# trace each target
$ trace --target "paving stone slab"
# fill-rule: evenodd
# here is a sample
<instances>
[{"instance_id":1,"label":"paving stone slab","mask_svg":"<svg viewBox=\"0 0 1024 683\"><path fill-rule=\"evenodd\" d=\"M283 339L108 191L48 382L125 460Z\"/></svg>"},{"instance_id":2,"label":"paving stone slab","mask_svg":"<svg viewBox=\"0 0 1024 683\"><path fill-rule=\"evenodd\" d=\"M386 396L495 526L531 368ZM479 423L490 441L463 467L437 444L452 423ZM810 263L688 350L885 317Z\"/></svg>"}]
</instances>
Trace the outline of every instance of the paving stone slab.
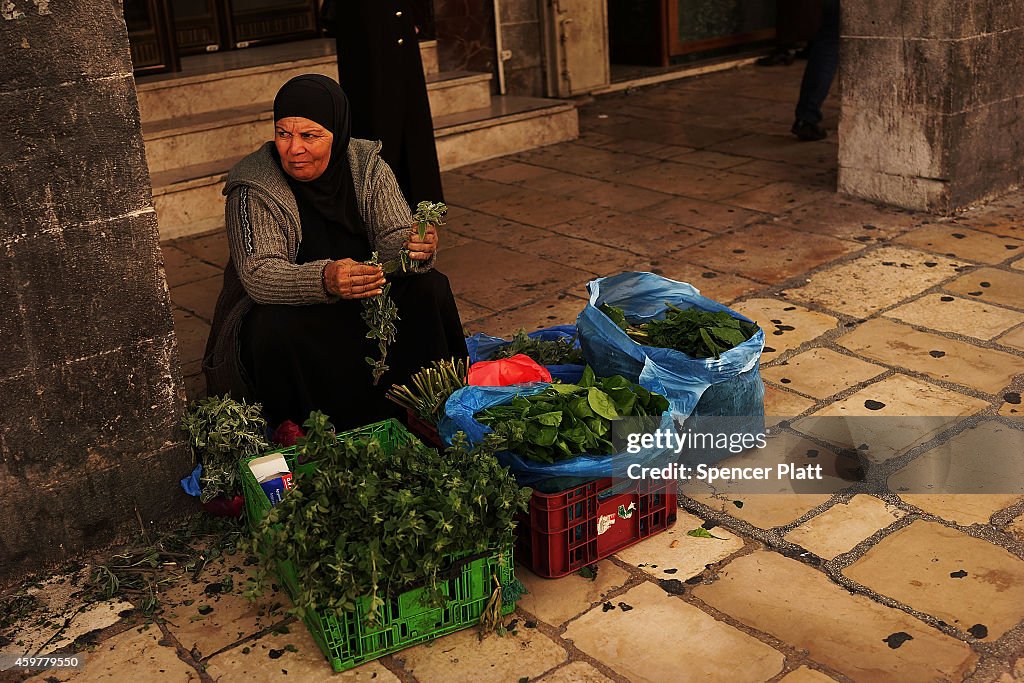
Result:
<instances>
[{"instance_id":1,"label":"paving stone slab","mask_svg":"<svg viewBox=\"0 0 1024 683\"><path fill-rule=\"evenodd\" d=\"M687 250L687 259L721 272L731 273L769 284L776 284L799 275L861 248L858 244L826 236L820 236L812 240L803 233L779 227L769 223L759 223L730 234L713 237Z\"/></svg>"},{"instance_id":2,"label":"paving stone slab","mask_svg":"<svg viewBox=\"0 0 1024 683\"><path fill-rule=\"evenodd\" d=\"M768 184L767 180L726 171L710 170L689 165L670 161L662 161L627 171L616 177L616 181L671 194L709 201L718 201Z\"/></svg>"},{"instance_id":3,"label":"paving stone slab","mask_svg":"<svg viewBox=\"0 0 1024 683\"><path fill-rule=\"evenodd\" d=\"M775 215L781 215L801 206L814 203L829 198L835 194L834 189L818 188L787 181L778 181L765 186L738 194L725 200L728 204ZM678 161L685 161L684 157Z\"/></svg>"},{"instance_id":4,"label":"paving stone slab","mask_svg":"<svg viewBox=\"0 0 1024 683\"><path fill-rule=\"evenodd\" d=\"M882 247L848 262L818 272L810 277L807 284L787 291L788 298L817 303L832 310L858 317L867 316L922 292L953 276L961 263L944 257L929 255L902 247Z\"/></svg>"},{"instance_id":5,"label":"paving stone slab","mask_svg":"<svg viewBox=\"0 0 1024 683\"><path fill-rule=\"evenodd\" d=\"M189 312L175 307L173 311L174 323L174 333L178 348L179 361L184 364L202 360L210 330L210 324Z\"/></svg>"},{"instance_id":6,"label":"paving stone slab","mask_svg":"<svg viewBox=\"0 0 1024 683\"><path fill-rule=\"evenodd\" d=\"M622 587L629 581L629 574L611 562L604 560L595 564L596 577L592 579L583 577L576 573L557 579L547 579L538 576L525 567L518 568L516 575L524 584L529 592L516 605L543 621L557 627L574 617L590 609L604 599L605 595Z\"/></svg>"},{"instance_id":7,"label":"paving stone slab","mask_svg":"<svg viewBox=\"0 0 1024 683\"><path fill-rule=\"evenodd\" d=\"M653 218L624 213L614 210L607 210L601 213L550 227L552 232L604 245L652 259L657 259L663 254L675 252L708 238L710 233ZM602 267L599 261L590 265L595 268Z\"/></svg>"},{"instance_id":8,"label":"paving stone slab","mask_svg":"<svg viewBox=\"0 0 1024 683\"><path fill-rule=\"evenodd\" d=\"M947 521L964 526L977 524L988 525L993 514L1006 508L1019 501L1021 497L1011 494L918 494L899 492L900 499L907 503Z\"/></svg>"},{"instance_id":9,"label":"paving stone slab","mask_svg":"<svg viewBox=\"0 0 1024 683\"><path fill-rule=\"evenodd\" d=\"M737 298L763 290L764 285L737 275L717 272L697 263L686 261L689 256L689 251L685 248L676 253L662 256L652 261L651 271L671 280L688 283L698 289L701 294L720 303L727 304Z\"/></svg>"},{"instance_id":10,"label":"paving stone slab","mask_svg":"<svg viewBox=\"0 0 1024 683\"><path fill-rule=\"evenodd\" d=\"M868 202L833 194L832 196L795 209L778 221L780 225L815 234L825 234L866 244L872 244L890 239L920 224L922 215L883 207ZM742 173L744 167L737 170Z\"/></svg>"},{"instance_id":11,"label":"paving stone slab","mask_svg":"<svg viewBox=\"0 0 1024 683\"><path fill-rule=\"evenodd\" d=\"M463 323L464 329L473 329L473 322L485 317L493 315L494 311L464 300L457 302L460 317Z\"/></svg>"},{"instance_id":12,"label":"paving stone slab","mask_svg":"<svg viewBox=\"0 0 1024 683\"><path fill-rule=\"evenodd\" d=\"M1002 336L995 340L998 343L1002 345L1011 347L1019 350L1024 351L1024 325Z\"/></svg>"},{"instance_id":13,"label":"paving stone slab","mask_svg":"<svg viewBox=\"0 0 1024 683\"><path fill-rule=\"evenodd\" d=\"M508 184L517 184L552 173L552 169L540 166L510 160L506 163L487 169L468 173L473 176L496 182Z\"/></svg>"},{"instance_id":14,"label":"paving stone slab","mask_svg":"<svg viewBox=\"0 0 1024 683\"><path fill-rule=\"evenodd\" d=\"M1024 307L1024 275L992 268L982 268L965 275L944 286L948 291L965 295L969 298L1020 309Z\"/></svg>"},{"instance_id":15,"label":"paving stone slab","mask_svg":"<svg viewBox=\"0 0 1024 683\"><path fill-rule=\"evenodd\" d=\"M852 595L844 588L830 581L825 574L805 564L768 551L759 551L735 560L721 570L715 584L695 587L694 596L750 627L772 635L798 649L806 650L812 659L857 681L961 681L975 665L977 657L966 644L950 637L902 611L884 606L863 595Z\"/></svg>"},{"instance_id":16,"label":"paving stone slab","mask_svg":"<svg viewBox=\"0 0 1024 683\"><path fill-rule=\"evenodd\" d=\"M479 211L517 222L541 228L545 228L600 211L600 207L587 203L561 197L556 197L540 192L519 187L512 194L473 205Z\"/></svg>"},{"instance_id":17,"label":"paving stone slab","mask_svg":"<svg viewBox=\"0 0 1024 683\"><path fill-rule=\"evenodd\" d=\"M550 235L548 231L504 218L457 206L451 205L445 218L446 224L440 228L440 243L446 252L438 256L440 269L446 271L447 251L461 245L457 242L453 244L449 243L448 236L450 235L462 240L461 244L466 244L467 239L493 243L502 246L517 247L526 245Z\"/></svg>"},{"instance_id":18,"label":"paving stone slab","mask_svg":"<svg viewBox=\"0 0 1024 683\"><path fill-rule=\"evenodd\" d=\"M666 531L649 538L616 554L619 559L639 568L654 579L676 579L684 581L703 572L707 565L718 562L744 547L743 538L720 526L714 526L711 533L718 538L689 537L688 532L701 527L705 521L693 515L679 511L676 523Z\"/></svg>"},{"instance_id":19,"label":"paving stone slab","mask_svg":"<svg viewBox=\"0 0 1024 683\"><path fill-rule=\"evenodd\" d=\"M171 241L171 245L207 263L219 268L222 274L230 257L229 248L225 229Z\"/></svg>"},{"instance_id":20,"label":"paving stone slab","mask_svg":"<svg viewBox=\"0 0 1024 683\"><path fill-rule=\"evenodd\" d=\"M610 683L613 681L587 662L576 661L543 676L536 680L545 683Z\"/></svg>"},{"instance_id":21,"label":"paving stone slab","mask_svg":"<svg viewBox=\"0 0 1024 683\"><path fill-rule=\"evenodd\" d=\"M558 264L565 264L600 277L605 277L628 271L649 271L651 267L651 257L639 255L634 253L588 240L562 235L551 235L530 243L529 250L530 255Z\"/></svg>"},{"instance_id":22,"label":"paving stone slab","mask_svg":"<svg viewBox=\"0 0 1024 683\"><path fill-rule=\"evenodd\" d=\"M163 644L162 632L154 625L147 630L131 629L100 643L93 651L84 654L85 663L81 669L49 670L44 674L28 679L34 683L52 683L56 681L68 681L87 683L110 681L114 682L131 681L135 683L165 682L180 683L200 680L199 672L178 658L176 649L170 644Z\"/></svg>"},{"instance_id":23,"label":"paving stone slab","mask_svg":"<svg viewBox=\"0 0 1024 683\"><path fill-rule=\"evenodd\" d=\"M677 151L670 156L665 157L681 163L689 164L712 169L728 169L750 163L751 159L745 156L726 154L705 150L695 150L683 148L684 151Z\"/></svg>"},{"instance_id":24,"label":"paving stone slab","mask_svg":"<svg viewBox=\"0 0 1024 683\"><path fill-rule=\"evenodd\" d=\"M167 242L160 245L160 250L163 260L165 276L170 287L174 287L196 281L224 274L222 269L210 264L175 246L175 242Z\"/></svg>"},{"instance_id":25,"label":"paving stone slab","mask_svg":"<svg viewBox=\"0 0 1024 683\"><path fill-rule=\"evenodd\" d=\"M466 207L475 207L479 204L513 194L518 189L515 185L499 183L459 173L446 173L441 176L447 202Z\"/></svg>"},{"instance_id":26,"label":"paving stone slab","mask_svg":"<svg viewBox=\"0 0 1024 683\"><path fill-rule=\"evenodd\" d=\"M175 287L170 292L172 301L175 306L186 310L196 316L201 320L209 323L212 319L217 300L223 284L223 277L219 275Z\"/></svg>"},{"instance_id":27,"label":"paving stone slab","mask_svg":"<svg viewBox=\"0 0 1024 683\"><path fill-rule=\"evenodd\" d=\"M978 231L952 224L940 224L932 223L907 233L898 238L895 242L916 247L956 259L964 259L981 263L996 264L1018 255L1024 241Z\"/></svg>"},{"instance_id":28,"label":"paving stone slab","mask_svg":"<svg viewBox=\"0 0 1024 683\"><path fill-rule=\"evenodd\" d=\"M992 394L1007 386L1016 375L1024 372L1024 358L996 350L982 348L970 344L914 329L887 319L873 319L859 326L850 333L839 338L836 343L864 357L925 374L933 378L950 382Z\"/></svg>"},{"instance_id":29,"label":"paving stone slab","mask_svg":"<svg viewBox=\"0 0 1024 683\"><path fill-rule=\"evenodd\" d=\"M782 364L762 369L761 374L764 379L783 384L792 389L819 399L827 398L847 389L872 379L887 371L884 367L874 364L824 348L815 348L790 358Z\"/></svg>"},{"instance_id":30,"label":"paving stone slab","mask_svg":"<svg viewBox=\"0 0 1024 683\"><path fill-rule=\"evenodd\" d=\"M782 653L729 625L715 619L701 610L667 593L653 584L646 582L617 598L615 608L607 612L595 609L570 624L564 635L585 653L606 664L635 683L674 681L681 683L692 681L765 681L782 671L784 660ZM618 602L631 608L626 612Z\"/></svg>"},{"instance_id":31,"label":"paving stone slab","mask_svg":"<svg viewBox=\"0 0 1024 683\"><path fill-rule=\"evenodd\" d=\"M780 683L832 683L834 679L816 670L803 666L788 674L781 679Z\"/></svg>"},{"instance_id":32,"label":"paving stone slab","mask_svg":"<svg viewBox=\"0 0 1024 683\"><path fill-rule=\"evenodd\" d=\"M796 543L825 559L832 559L841 554L850 551L859 543L869 537L877 531L886 527L905 515L900 509L870 495L858 494L846 502L841 502L800 525L785 535L786 540Z\"/></svg>"},{"instance_id":33,"label":"paving stone slab","mask_svg":"<svg viewBox=\"0 0 1024 683\"><path fill-rule=\"evenodd\" d=\"M715 233L723 232L744 226L756 221L766 219L766 214L742 209L725 204L712 202L686 197L677 197L661 203L640 209L638 213L655 218Z\"/></svg>"},{"instance_id":34,"label":"paving stone slab","mask_svg":"<svg viewBox=\"0 0 1024 683\"><path fill-rule=\"evenodd\" d=\"M528 629L520 625L515 635L508 633L503 638L493 634L480 641L476 628L470 628L447 636L431 643L407 649L393 655L396 661L420 683L449 683L453 681L471 681L483 683L505 683L519 680L524 677L532 679L566 661L568 656L562 647L535 629Z\"/></svg>"},{"instance_id":35,"label":"paving stone slab","mask_svg":"<svg viewBox=\"0 0 1024 683\"><path fill-rule=\"evenodd\" d=\"M288 625L288 633L270 633L256 640L248 641L210 659L207 664L207 672L213 679L225 682L233 681L284 680L306 682L322 681L327 679L350 682L398 683L399 679L381 664L376 661L369 662L344 672L335 673L303 622L296 621Z\"/></svg>"},{"instance_id":36,"label":"paving stone slab","mask_svg":"<svg viewBox=\"0 0 1024 683\"><path fill-rule=\"evenodd\" d=\"M555 293L544 297L539 301L496 313L486 315L465 324L465 328L470 334L481 332L493 336L509 338L520 329L525 329L529 332L554 325L573 324L587 303L581 298L560 293Z\"/></svg>"},{"instance_id":37,"label":"paving stone slab","mask_svg":"<svg viewBox=\"0 0 1024 683\"><path fill-rule=\"evenodd\" d=\"M782 390L766 384L765 391L765 404L766 426L771 427L784 420L788 420L815 406L817 402L787 391Z\"/></svg>"},{"instance_id":38,"label":"paving stone slab","mask_svg":"<svg viewBox=\"0 0 1024 683\"><path fill-rule=\"evenodd\" d=\"M979 301L937 293L932 293L885 313L886 317L893 318L912 325L989 341L1024 321L1024 313L984 303Z\"/></svg>"},{"instance_id":39,"label":"paving stone slab","mask_svg":"<svg viewBox=\"0 0 1024 683\"><path fill-rule=\"evenodd\" d=\"M624 212L633 212L671 199L673 195L631 185L585 178L578 176L571 176L577 180L564 194L577 200Z\"/></svg>"},{"instance_id":40,"label":"paving stone slab","mask_svg":"<svg viewBox=\"0 0 1024 683\"><path fill-rule=\"evenodd\" d=\"M859 560L842 571L847 577L915 609L935 617L981 640L995 640L1024 619L1024 561L995 545L934 522L919 520L885 538Z\"/></svg>"},{"instance_id":41,"label":"paving stone slab","mask_svg":"<svg viewBox=\"0 0 1024 683\"><path fill-rule=\"evenodd\" d=\"M732 308L758 323L765 331L766 340L762 356L762 363L770 362L784 352L795 348L822 335L835 327L839 323L835 317L810 310L802 306L781 299L755 298L736 303Z\"/></svg>"}]
</instances>

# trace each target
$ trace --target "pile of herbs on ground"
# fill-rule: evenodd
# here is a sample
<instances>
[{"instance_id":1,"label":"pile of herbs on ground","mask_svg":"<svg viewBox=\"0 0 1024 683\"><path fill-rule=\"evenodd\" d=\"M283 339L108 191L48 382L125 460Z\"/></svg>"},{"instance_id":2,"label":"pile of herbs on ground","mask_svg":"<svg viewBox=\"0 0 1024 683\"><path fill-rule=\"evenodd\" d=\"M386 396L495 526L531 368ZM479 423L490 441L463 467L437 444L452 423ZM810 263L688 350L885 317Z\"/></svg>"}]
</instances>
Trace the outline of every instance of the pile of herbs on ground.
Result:
<instances>
[{"instance_id":1,"label":"pile of herbs on ground","mask_svg":"<svg viewBox=\"0 0 1024 683\"><path fill-rule=\"evenodd\" d=\"M205 398L192 402L180 425L187 435L187 442L193 457L193 462L200 462L203 467L200 479L201 490L200 498L205 504L219 495L232 497L242 492L238 461L241 457L259 455L271 449L266 437L267 424L261 413L262 405L235 401L228 395Z\"/></svg>"},{"instance_id":2,"label":"pile of herbs on ground","mask_svg":"<svg viewBox=\"0 0 1024 683\"><path fill-rule=\"evenodd\" d=\"M723 311L713 312L700 310L695 308L681 309L666 302L668 309L665 318L635 325L629 323L622 309L605 303L599 309L604 313L636 342L643 345L678 350L693 358L719 358L720 354L741 344L755 335L759 329L757 324L740 320Z\"/></svg>"},{"instance_id":3,"label":"pile of herbs on ground","mask_svg":"<svg viewBox=\"0 0 1024 683\"><path fill-rule=\"evenodd\" d=\"M585 363L582 349L575 345L575 337L549 340L545 340L530 338L524 329L520 329L508 345L502 347L492 356L492 360L504 359L519 354L524 354L541 365L581 365Z\"/></svg>"},{"instance_id":4,"label":"pile of herbs on ground","mask_svg":"<svg viewBox=\"0 0 1024 683\"><path fill-rule=\"evenodd\" d=\"M304 426L308 433L295 445L298 459L317 462L315 474L295 476L295 487L268 513L254 533L252 544L262 563L249 592L252 597L261 593L266 579L280 561L291 561L303 590L294 607L300 617L315 609L340 613L357 609L367 624L376 623L382 605L412 587L423 587L430 607L444 605L444 573L454 556L489 553L509 542L517 513L527 507L531 491L519 488L507 470L498 465L490 442L470 451L461 437L444 453L415 442L388 450L375 440L337 439L325 415L314 412Z\"/></svg>"},{"instance_id":5,"label":"pile of herbs on ground","mask_svg":"<svg viewBox=\"0 0 1024 683\"><path fill-rule=\"evenodd\" d=\"M433 362L412 375L408 385L393 385L387 394L387 398L399 405L406 408L419 418L435 425L444 417L446 400L456 391L467 385L468 359L447 359Z\"/></svg>"},{"instance_id":6,"label":"pile of herbs on ground","mask_svg":"<svg viewBox=\"0 0 1024 683\"><path fill-rule=\"evenodd\" d=\"M669 407L666 399L639 386L618 375L599 379L587 365L579 384L553 384L535 395L514 397L510 403L487 408L475 416L477 421L490 427L504 448L530 460L551 463L585 454L608 455L615 453L611 438L611 421L623 417L659 416Z\"/></svg>"}]
</instances>

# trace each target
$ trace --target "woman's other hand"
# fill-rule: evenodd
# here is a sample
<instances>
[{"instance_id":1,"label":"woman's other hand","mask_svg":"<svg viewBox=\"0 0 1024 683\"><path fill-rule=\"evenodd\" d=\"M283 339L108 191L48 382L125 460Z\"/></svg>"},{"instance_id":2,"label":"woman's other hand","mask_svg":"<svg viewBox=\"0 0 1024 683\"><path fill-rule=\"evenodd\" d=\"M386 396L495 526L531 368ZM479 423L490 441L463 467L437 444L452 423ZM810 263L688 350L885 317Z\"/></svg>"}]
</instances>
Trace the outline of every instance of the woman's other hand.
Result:
<instances>
[{"instance_id":1,"label":"woman's other hand","mask_svg":"<svg viewBox=\"0 0 1024 683\"><path fill-rule=\"evenodd\" d=\"M359 299L372 297L381 294L385 281L382 269L378 266L370 266L347 258L330 262L325 268L323 272L324 285L328 292L344 299Z\"/></svg>"},{"instance_id":2,"label":"woman's other hand","mask_svg":"<svg viewBox=\"0 0 1024 683\"><path fill-rule=\"evenodd\" d=\"M424 237L420 239L418 228L414 226L411 231L409 241L404 245L409 251L409 255L412 260L423 261L429 260L437 251L438 243L438 236L435 226L428 226L425 233Z\"/></svg>"}]
</instances>

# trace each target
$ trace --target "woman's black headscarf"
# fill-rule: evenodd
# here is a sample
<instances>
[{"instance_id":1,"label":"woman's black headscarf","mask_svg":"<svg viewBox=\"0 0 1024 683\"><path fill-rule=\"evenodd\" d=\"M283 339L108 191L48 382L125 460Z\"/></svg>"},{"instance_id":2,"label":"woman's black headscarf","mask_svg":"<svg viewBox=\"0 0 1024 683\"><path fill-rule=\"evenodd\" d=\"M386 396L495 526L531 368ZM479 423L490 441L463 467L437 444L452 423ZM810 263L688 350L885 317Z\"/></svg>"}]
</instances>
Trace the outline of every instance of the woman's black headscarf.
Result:
<instances>
[{"instance_id":1,"label":"woman's black headscarf","mask_svg":"<svg viewBox=\"0 0 1024 683\"><path fill-rule=\"evenodd\" d=\"M300 204L309 204L330 223L336 223L352 234L365 235L365 227L358 212L352 176L348 161L347 150L351 136L351 119L347 97L338 83L329 77L318 74L306 74L290 79L277 93L274 103L274 121L289 117L302 117L318 123L333 134L333 139L329 162L323 174L312 181L304 182L285 175Z\"/></svg>"}]
</instances>

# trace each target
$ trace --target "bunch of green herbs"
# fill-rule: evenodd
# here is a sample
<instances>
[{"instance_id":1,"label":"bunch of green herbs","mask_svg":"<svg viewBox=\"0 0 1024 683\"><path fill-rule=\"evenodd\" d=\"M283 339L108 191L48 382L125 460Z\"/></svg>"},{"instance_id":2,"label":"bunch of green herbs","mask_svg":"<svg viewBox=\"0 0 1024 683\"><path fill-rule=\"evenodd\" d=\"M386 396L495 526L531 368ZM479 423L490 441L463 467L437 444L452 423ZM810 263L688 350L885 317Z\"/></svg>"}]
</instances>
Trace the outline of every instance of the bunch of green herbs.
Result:
<instances>
[{"instance_id":1,"label":"bunch of green herbs","mask_svg":"<svg viewBox=\"0 0 1024 683\"><path fill-rule=\"evenodd\" d=\"M291 561L302 589L294 608L300 618L314 610L332 611L337 614L357 609L367 624L376 623L382 605L412 587L422 586L429 606L443 605L444 572L455 557L491 552L509 541L517 513L526 509L531 491L519 488L508 472L495 460L493 439L471 451L460 436L444 454L415 442L389 449L374 439L336 440L325 417L314 413L306 424L309 432L297 451L317 455L315 474L297 474L294 487L266 516L255 531L252 546L262 563L249 592L253 596L261 593L267 577L279 561Z\"/></svg>"},{"instance_id":2,"label":"bunch of green herbs","mask_svg":"<svg viewBox=\"0 0 1024 683\"><path fill-rule=\"evenodd\" d=\"M553 384L535 395L514 397L510 403L487 408L475 417L479 422L492 428L504 447L530 460L551 463L583 454L609 455L615 452L611 439L611 422L622 417L660 416L668 407L668 400L618 375L599 379L587 365L579 384Z\"/></svg>"},{"instance_id":3,"label":"bunch of green herbs","mask_svg":"<svg viewBox=\"0 0 1024 683\"><path fill-rule=\"evenodd\" d=\"M635 341L643 345L677 350L693 358L719 358L722 353L739 345L753 337L759 329L758 325L738 319L724 311L710 312L694 308L682 309L666 302L668 310L664 319L651 321L638 325L630 324L620 308L605 303L599 308Z\"/></svg>"},{"instance_id":4,"label":"bunch of green herbs","mask_svg":"<svg viewBox=\"0 0 1024 683\"><path fill-rule=\"evenodd\" d=\"M508 345L502 347L492 356L493 360L508 358L518 354L524 354L541 365L560 365L573 364L580 365L585 363L582 350L574 345L577 338L545 340L530 338L524 328L520 329Z\"/></svg>"},{"instance_id":5,"label":"bunch of green herbs","mask_svg":"<svg viewBox=\"0 0 1024 683\"><path fill-rule=\"evenodd\" d=\"M387 394L387 398L399 405L408 409L421 419L434 424L439 423L444 414L445 403L454 392L467 385L468 359L447 359L433 362L412 375L410 379L410 385L393 385Z\"/></svg>"},{"instance_id":6,"label":"bunch of green herbs","mask_svg":"<svg viewBox=\"0 0 1024 683\"><path fill-rule=\"evenodd\" d=\"M241 484L237 462L241 457L258 455L270 449L266 436L267 424L261 413L261 404L235 401L227 395L213 396L193 401L181 422L181 427L188 435L187 442L193 457L193 462L202 462L203 468L200 479L201 491L200 500L205 503L222 494L231 497L241 492Z\"/></svg>"}]
</instances>

